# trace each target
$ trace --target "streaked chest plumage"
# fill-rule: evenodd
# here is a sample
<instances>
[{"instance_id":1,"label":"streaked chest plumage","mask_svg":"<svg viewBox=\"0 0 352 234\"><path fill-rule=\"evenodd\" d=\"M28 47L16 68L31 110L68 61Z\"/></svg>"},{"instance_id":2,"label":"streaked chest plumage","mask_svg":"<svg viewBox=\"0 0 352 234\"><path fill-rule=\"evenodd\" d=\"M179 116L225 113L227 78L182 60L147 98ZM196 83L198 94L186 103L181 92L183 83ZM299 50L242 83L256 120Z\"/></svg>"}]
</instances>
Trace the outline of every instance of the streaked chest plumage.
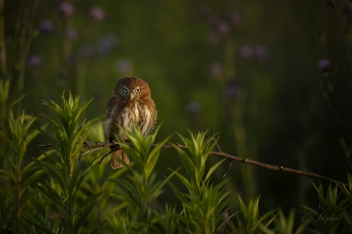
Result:
<instances>
[{"instance_id":1,"label":"streaked chest plumage","mask_svg":"<svg viewBox=\"0 0 352 234\"><path fill-rule=\"evenodd\" d=\"M152 110L149 109L147 105L142 105L137 101L133 102L127 104L118 114L116 111L116 115L113 114L110 120L110 129L117 134L120 138L125 139L124 134L120 131L116 125L120 126L124 129L130 129L132 125L136 125L140 127L143 135L146 136L154 124L154 120L152 116ZM115 124L116 128L113 126Z\"/></svg>"}]
</instances>

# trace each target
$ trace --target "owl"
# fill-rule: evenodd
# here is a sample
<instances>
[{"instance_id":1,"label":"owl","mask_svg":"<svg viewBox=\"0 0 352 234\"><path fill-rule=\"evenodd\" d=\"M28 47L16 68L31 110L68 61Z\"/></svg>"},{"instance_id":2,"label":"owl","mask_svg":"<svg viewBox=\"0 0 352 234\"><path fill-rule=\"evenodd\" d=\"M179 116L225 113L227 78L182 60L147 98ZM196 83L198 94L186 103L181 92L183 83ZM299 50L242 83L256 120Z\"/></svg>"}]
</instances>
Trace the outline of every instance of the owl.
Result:
<instances>
[{"instance_id":1,"label":"owl","mask_svg":"<svg viewBox=\"0 0 352 234\"><path fill-rule=\"evenodd\" d=\"M151 92L147 83L143 79L132 77L126 77L119 80L115 86L113 95L108 102L106 107L107 113L107 119L105 123L105 130L108 135L110 142L114 141L116 134L121 140L128 140L118 126L119 126L127 130L133 125L139 126L143 135L145 136L150 132L154 125L157 117L157 113L154 102L151 97ZM124 166L122 163L116 160L117 158L122 160L127 164L131 161L122 148L112 152L110 163L111 167L114 169L120 168ZM115 148L111 146L111 150L115 150Z\"/></svg>"}]
</instances>

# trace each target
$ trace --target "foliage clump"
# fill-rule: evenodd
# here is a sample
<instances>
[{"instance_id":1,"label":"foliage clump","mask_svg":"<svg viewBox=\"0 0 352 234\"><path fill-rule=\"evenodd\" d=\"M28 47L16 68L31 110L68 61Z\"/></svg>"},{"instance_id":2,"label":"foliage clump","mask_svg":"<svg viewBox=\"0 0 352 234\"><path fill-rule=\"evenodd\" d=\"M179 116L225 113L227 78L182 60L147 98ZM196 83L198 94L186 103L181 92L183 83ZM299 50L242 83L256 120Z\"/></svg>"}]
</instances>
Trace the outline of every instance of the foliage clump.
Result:
<instances>
[{"instance_id":1,"label":"foliage clump","mask_svg":"<svg viewBox=\"0 0 352 234\"><path fill-rule=\"evenodd\" d=\"M211 178L224 160L219 161L209 167L208 158L210 153L217 144L217 139L213 136L207 138L206 133L189 133L189 138L178 135L186 149L173 145L179 156L182 163L181 169L170 168L170 173L162 179L155 169L162 152L167 158L167 153L162 151L164 145L170 138L154 143L158 130L144 138L139 128L135 127L128 131L124 131L129 140L124 142L117 139L119 144L128 154L132 162L120 170L113 171L98 163L100 155L94 154L78 162L83 143L92 131L103 142L102 125L99 118L84 121L80 118L90 102L80 102L80 97L74 97L69 93L68 97L62 96L60 105L53 101L44 101L44 105L48 106L54 117L44 116L50 126L34 127L36 118L25 114L15 115L7 105L5 109L8 125L0 131L3 147L0 152L2 163L0 171L2 186L0 194L1 204L0 228L2 233L188 233L300 233L304 231L334 233L338 232L347 233L351 226L351 180L349 175L350 188L342 185L329 186L325 197L322 185L315 186L321 208L327 218L338 210L340 214L338 220L329 220L319 221L318 212L308 207L303 207L303 218L299 223L295 217L295 211L291 211L287 218L281 209L274 209L262 215L259 209L259 196L250 199L248 203L233 191L226 190L225 186L232 178L220 181ZM41 132L54 147L37 155L28 155L26 150L28 145ZM174 204L162 204L158 197L166 191L176 197L178 202ZM231 204L236 199L237 205Z\"/></svg>"}]
</instances>

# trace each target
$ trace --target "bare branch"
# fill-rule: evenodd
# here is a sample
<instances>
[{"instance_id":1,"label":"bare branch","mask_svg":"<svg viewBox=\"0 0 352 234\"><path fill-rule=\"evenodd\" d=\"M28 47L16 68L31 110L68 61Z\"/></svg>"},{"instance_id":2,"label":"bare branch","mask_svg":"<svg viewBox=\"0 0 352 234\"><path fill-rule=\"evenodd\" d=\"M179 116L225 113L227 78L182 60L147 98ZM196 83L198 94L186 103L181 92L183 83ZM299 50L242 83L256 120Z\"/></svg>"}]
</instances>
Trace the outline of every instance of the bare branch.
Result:
<instances>
[{"instance_id":1,"label":"bare branch","mask_svg":"<svg viewBox=\"0 0 352 234\"><path fill-rule=\"evenodd\" d=\"M335 183L345 185L343 186L349 187L348 183L344 183L328 177L314 173L291 168L287 168L282 166L272 165L264 163L258 161L245 158L238 157L230 154L225 153L220 151L220 147L216 147L218 151L211 151L209 155L212 155L229 159L228 168L220 177L225 177L228 172L231 168L234 161L248 164L252 165L266 169L275 171L279 171L296 174L319 179ZM90 153L107 148L108 147L118 145L118 142L109 143L111 142L101 142L93 141L95 142L85 141L83 145L82 149L95 148L82 153L79 157L79 161L82 156ZM100 165L104 158L119 148L115 148L117 149L109 151L102 155L99 163ZM174 146L170 144L164 144L161 149L167 149L174 148ZM184 150L189 150L186 146L176 143L178 147ZM47 144L45 145L38 145L41 147L48 147L54 145ZM158 145L155 143L151 145L154 147Z\"/></svg>"},{"instance_id":2,"label":"bare branch","mask_svg":"<svg viewBox=\"0 0 352 234\"><path fill-rule=\"evenodd\" d=\"M227 170L218 177L218 179L221 177L225 177L230 170L234 161L235 160L229 159Z\"/></svg>"},{"instance_id":3,"label":"bare branch","mask_svg":"<svg viewBox=\"0 0 352 234\"><path fill-rule=\"evenodd\" d=\"M96 148L89 150L79 155L78 160L79 161L80 161L81 157L87 154L97 151L107 148L107 147L115 145L115 143L109 143L107 144L97 144ZM86 146L83 146L82 149L86 149L84 147ZM91 148L90 146L89 148ZM100 146L101 145L103 146Z\"/></svg>"},{"instance_id":4,"label":"bare branch","mask_svg":"<svg viewBox=\"0 0 352 234\"><path fill-rule=\"evenodd\" d=\"M38 146L44 148L47 147L51 147L54 145L50 144L42 144L44 145L40 145ZM56 146L59 146L57 143Z\"/></svg>"},{"instance_id":5,"label":"bare branch","mask_svg":"<svg viewBox=\"0 0 352 234\"><path fill-rule=\"evenodd\" d=\"M229 159L228 162L228 166L227 170L218 177L218 179L221 177L225 177L230 170L234 161L235 160ZM215 142L214 133L214 125L212 128L210 137L212 137L212 141ZM215 146L218 152L222 152L218 144L217 142ZM208 137L207 134L206 136Z\"/></svg>"},{"instance_id":6,"label":"bare branch","mask_svg":"<svg viewBox=\"0 0 352 234\"><path fill-rule=\"evenodd\" d=\"M115 143L107 142L91 141L84 141L84 143L82 149L99 148L103 149L110 146L116 145L116 141Z\"/></svg>"}]
</instances>

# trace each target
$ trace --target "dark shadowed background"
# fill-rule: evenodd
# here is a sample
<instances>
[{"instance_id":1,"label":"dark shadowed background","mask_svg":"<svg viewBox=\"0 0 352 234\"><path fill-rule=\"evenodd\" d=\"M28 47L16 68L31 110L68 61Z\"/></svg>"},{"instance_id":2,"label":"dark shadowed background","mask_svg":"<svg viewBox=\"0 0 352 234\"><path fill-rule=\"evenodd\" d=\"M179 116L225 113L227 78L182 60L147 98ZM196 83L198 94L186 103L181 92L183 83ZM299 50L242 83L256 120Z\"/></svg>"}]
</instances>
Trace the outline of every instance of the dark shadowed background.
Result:
<instances>
[{"instance_id":1,"label":"dark shadowed background","mask_svg":"<svg viewBox=\"0 0 352 234\"><path fill-rule=\"evenodd\" d=\"M28 94L14 111L18 113L23 111L38 117L36 125L41 126L47 122L40 114L48 114L48 108L42 105L42 100L59 100L64 91L81 96L83 100L94 98L84 116L89 119L104 115L106 103L112 95L117 80L126 76L135 76L148 81L159 113L158 123L162 123L158 136L159 140L173 134L170 142L180 142L175 132L185 135L188 129L192 132L210 130L213 126L218 133L220 150L234 155L276 165L314 172L342 181L347 181L346 173L351 172L352 122L351 62L352 50L352 5L348 0L334 1L313 0L283 1L278 0L258 1L196 1L192 0L164 1L160 0L144 1L114 1L0 0L2 9L0 27L1 79L10 80L12 100L23 94ZM238 193L247 199L261 193L261 206L265 209L280 207L285 209L296 208L298 204L318 207L318 201L311 182L318 183L318 180L287 173L270 171L244 164L235 163L228 175L232 181L226 186L234 194ZM161 175L169 175L169 168L177 169L181 164L175 151L167 150L162 153L158 166ZM29 146L28 155L35 156L40 154L39 144L46 143L44 137L38 137ZM166 191L160 198L166 202L175 201ZM107 160L100 166L106 168L106 174L112 173ZM91 140L103 140L100 133L91 135ZM220 175L228 167L225 162L216 174ZM219 159L212 155L210 163L214 163Z\"/></svg>"}]
</instances>

